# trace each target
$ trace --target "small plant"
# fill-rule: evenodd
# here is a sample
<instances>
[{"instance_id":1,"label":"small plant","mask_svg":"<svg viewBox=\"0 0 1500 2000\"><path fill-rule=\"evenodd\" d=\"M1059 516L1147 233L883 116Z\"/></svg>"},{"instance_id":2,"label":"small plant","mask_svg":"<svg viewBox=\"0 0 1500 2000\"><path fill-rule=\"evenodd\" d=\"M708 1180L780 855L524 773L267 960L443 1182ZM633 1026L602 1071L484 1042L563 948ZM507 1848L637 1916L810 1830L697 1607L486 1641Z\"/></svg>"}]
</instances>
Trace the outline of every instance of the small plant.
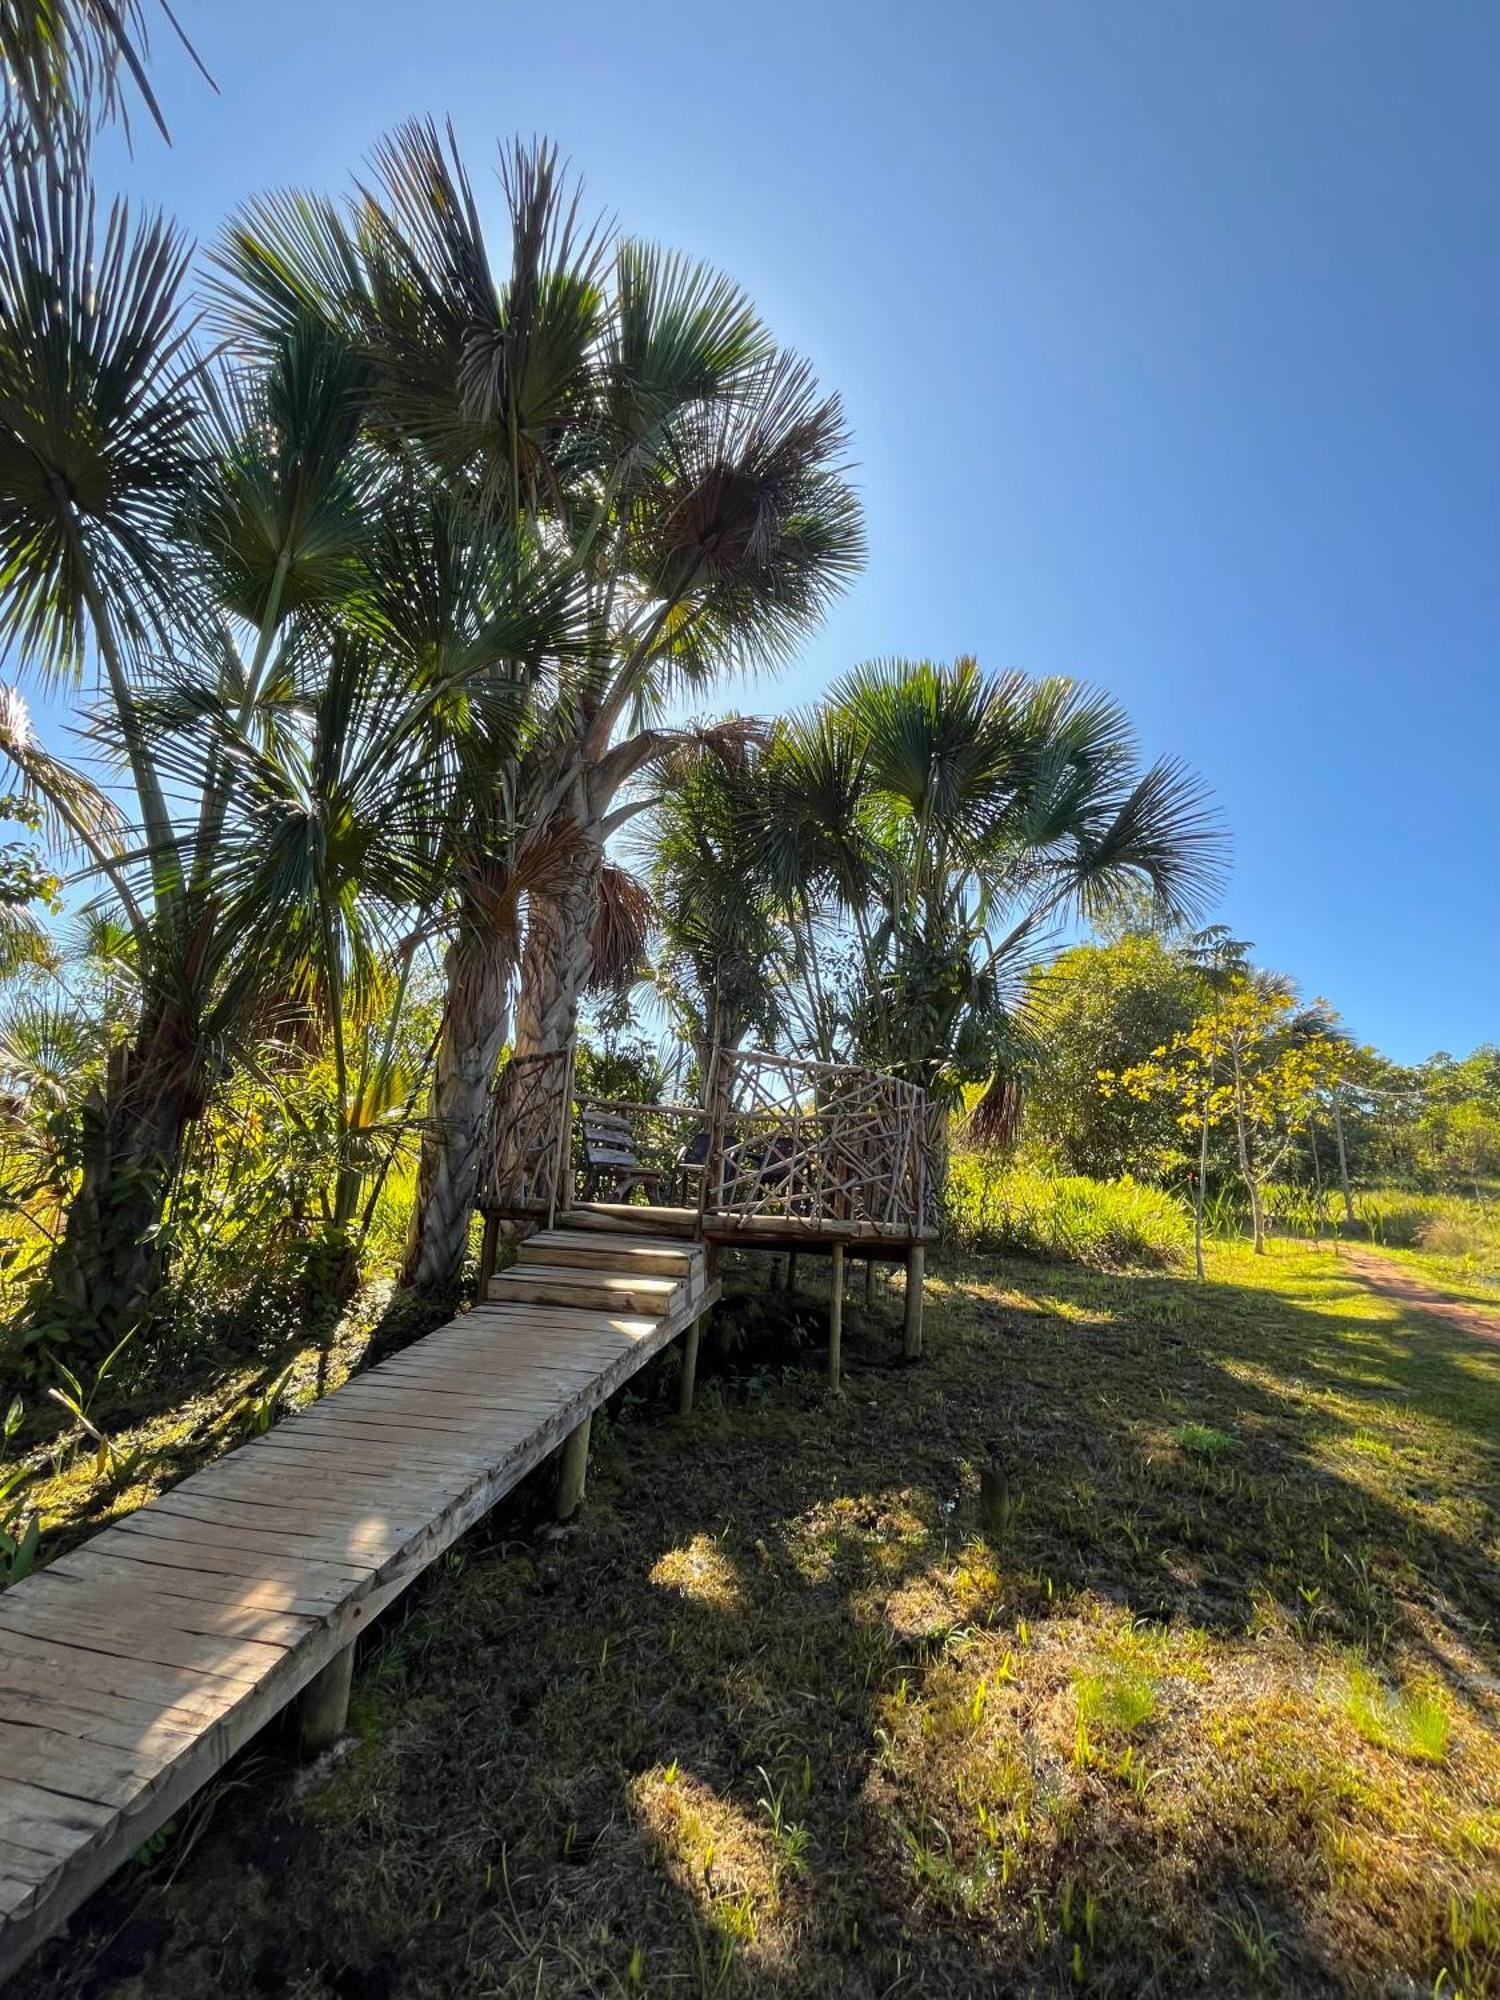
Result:
<instances>
[{"instance_id":1,"label":"small plant","mask_svg":"<svg viewBox=\"0 0 1500 2000\"><path fill-rule=\"evenodd\" d=\"M1156 1714L1159 1703L1154 1682L1126 1666L1094 1670L1079 1670L1074 1677L1079 1731L1095 1728L1105 1733L1128 1736L1141 1727Z\"/></svg>"},{"instance_id":2,"label":"small plant","mask_svg":"<svg viewBox=\"0 0 1500 2000\"><path fill-rule=\"evenodd\" d=\"M1197 1422L1184 1422L1172 1433L1174 1442L1188 1455L1205 1463L1212 1464L1235 1448L1235 1439L1229 1434L1211 1425Z\"/></svg>"},{"instance_id":3,"label":"small plant","mask_svg":"<svg viewBox=\"0 0 1500 2000\"><path fill-rule=\"evenodd\" d=\"M0 1589L25 1577L34 1565L40 1535L40 1516L28 1507L21 1493L32 1476L29 1467L19 1466L0 1477ZM0 1431L7 1446L19 1429L24 1414L21 1398L14 1398L7 1410Z\"/></svg>"},{"instance_id":4,"label":"small plant","mask_svg":"<svg viewBox=\"0 0 1500 2000\"><path fill-rule=\"evenodd\" d=\"M1243 1959L1258 1979L1265 1981L1273 1971L1280 1955L1279 1935L1268 1925L1262 1911L1251 1903L1225 1917L1226 1926Z\"/></svg>"},{"instance_id":5,"label":"small plant","mask_svg":"<svg viewBox=\"0 0 1500 2000\"><path fill-rule=\"evenodd\" d=\"M763 1787L759 1803L768 1820L771 1839L776 1851L775 1872L779 1884L784 1875L799 1880L807 1875L811 1837L807 1828L789 1821L785 1815L785 1786L775 1787L766 1771L762 1766L759 1771Z\"/></svg>"},{"instance_id":6,"label":"small plant","mask_svg":"<svg viewBox=\"0 0 1500 2000\"><path fill-rule=\"evenodd\" d=\"M260 1392L247 1398L242 1413L242 1423L245 1434L252 1437L262 1435L269 1431L278 1419L281 1402L295 1368L294 1362Z\"/></svg>"},{"instance_id":7,"label":"small plant","mask_svg":"<svg viewBox=\"0 0 1500 2000\"><path fill-rule=\"evenodd\" d=\"M1446 1755L1451 1729L1447 1711L1434 1689L1418 1689L1408 1692L1388 1689L1370 1670L1360 1667L1351 1671L1344 1697L1345 1712L1361 1736L1375 1747L1395 1750L1420 1761L1441 1763Z\"/></svg>"}]
</instances>

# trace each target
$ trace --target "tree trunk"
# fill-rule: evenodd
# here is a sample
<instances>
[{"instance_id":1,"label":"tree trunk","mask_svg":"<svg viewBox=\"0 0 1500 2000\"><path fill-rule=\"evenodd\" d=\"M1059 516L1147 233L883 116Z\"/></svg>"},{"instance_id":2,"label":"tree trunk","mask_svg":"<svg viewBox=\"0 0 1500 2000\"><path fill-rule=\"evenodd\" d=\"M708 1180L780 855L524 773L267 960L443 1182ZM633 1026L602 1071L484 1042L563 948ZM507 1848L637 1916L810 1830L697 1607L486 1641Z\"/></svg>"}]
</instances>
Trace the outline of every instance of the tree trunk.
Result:
<instances>
[{"instance_id":1,"label":"tree trunk","mask_svg":"<svg viewBox=\"0 0 1500 2000\"><path fill-rule=\"evenodd\" d=\"M82 1110L81 1180L69 1207L63 1235L28 1309L32 1337L68 1346L70 1361L101 1359L150 1316L166 1271L166 1243L162 1228L188 1125L202 1110L196 1039L177 1010L160 1009L143 1020L133 1041L113 1051L102 1091L92 1094Z\"/></svg>"},{"instance_id":2,"label":"tree trunk","mask_svg":"<svg viewBox=\"0 0 1500 2000\"><path fill-rule=\"evenodd\" d=\"M1206 1197L1206 1176L1208 1160L1210 1088L1206 1086L1202 1107L1198 1170L1194 1201L1194 1241L1196 1276L1199 1282L1206 1282L1204 1252L1204 1213Z\"/></svg>"},{"instance_id":3,"label":"tree trunk","mask_svg":"<svg viewBox=\"0 0 1500 2000\"><path fill-rule=\"evenodd\" d=\"M1347 1224L1352 1227L1356 1220L1349 1175L1339 1092L1336 1088L1332 1094L1332 1105L1340 1183Z\"/></svg>"},{"instance_id":4,"label":"tree trunk","mask_svg":"<svg viewBox=\"0 0 1500 2000\"><path fill-rule=\"evenodd\" d=\"M1242 1175L1249 1195L1252 1219L1253 1249L1258 1254L1263 1254L1265 1249L1263 1215L1258 1180L1252 1164L1246 1120L1244 1112L1242 1077L1237 1049L1234 1056L1234 1102L1238 1152Z\"/></svg>"},{"instance_id":5,"label":"tree trunk","mask_svg":"<svg viewBox=\"0 0 1500 2000\"><path fill-rule=\"evenodd\" d=\"M511 937L485 922L482 911L472 902L465 909L459 934L447 953L444 1015L435 1061L427 1125L423 1137L410 1242L402 1274L403 1283L453 1291L460 1281L483 1162L487 1109L509 1023L508 1005L515 966Z\"/></svg>"},{"instance_id":6,"label":"tree trunk","mask_svg":"<svg viewBox=\"0 0 1500 2000\"><path fill-rule=\"evenodd\" d=\"M564 884L533 889L528 898L526 932L515 1013L514 1067L503 1082L496 1104L497 1133L503 1156L506 1131L516 1124L507 1106L524 1073L529 1107L527 1125L536 1124L536 1110L549 1094L554 1101L548 1125L559 1135L569 1070L565 1057L575 1035L580 998L592 969L594 920L604 853L603 829L597 817L579 825L575 859ZM554 1058L547 1068L540 1065L543 1058Z\"/></svg>"}]
</instances>

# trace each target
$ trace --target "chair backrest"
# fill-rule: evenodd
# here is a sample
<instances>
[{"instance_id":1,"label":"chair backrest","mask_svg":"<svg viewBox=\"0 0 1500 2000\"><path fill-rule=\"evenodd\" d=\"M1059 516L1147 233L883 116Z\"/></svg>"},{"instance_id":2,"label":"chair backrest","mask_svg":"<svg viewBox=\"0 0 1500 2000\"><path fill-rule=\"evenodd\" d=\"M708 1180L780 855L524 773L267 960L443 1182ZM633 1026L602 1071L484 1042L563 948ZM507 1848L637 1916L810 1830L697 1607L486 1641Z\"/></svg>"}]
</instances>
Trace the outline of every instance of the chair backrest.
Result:
<instances>
[{"instance_id":1,"label":"chair backrest","mask_svg":"<svg viewBox=\"0 0 1500 2000\"><path fill-rule=\"evenodd\" d=\"M627 1120L618 1113L592 1109L586 1105L581 1110L581 1120L585 1160L590 1167L618 1167L633 1168L639 1164L635 1143Z\"/></svg>"}]
</instances>

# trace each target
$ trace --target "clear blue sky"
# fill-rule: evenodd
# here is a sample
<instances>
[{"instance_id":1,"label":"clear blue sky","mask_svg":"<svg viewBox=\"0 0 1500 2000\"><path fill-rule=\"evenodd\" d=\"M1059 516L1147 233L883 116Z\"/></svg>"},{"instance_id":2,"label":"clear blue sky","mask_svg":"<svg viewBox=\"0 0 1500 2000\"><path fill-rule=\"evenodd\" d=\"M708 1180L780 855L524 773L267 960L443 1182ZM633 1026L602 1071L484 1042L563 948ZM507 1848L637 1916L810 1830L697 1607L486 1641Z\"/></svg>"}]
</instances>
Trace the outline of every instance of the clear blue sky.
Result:
<instances>
[{"instance_id":1,"label":"clear blue sky","mask_svg":"<svg viewBox=\"0 0 1500 2000\"><path fill-rule=\"evenodd\" d=\"M1222 914L1259 954L1335 1002L1353 1030L1404 1059L1500 1036L1495 752L1500 725L1500 11L1493 0L1032 0L916 7L877 0L765 0L736 9L654 0L521 7L512 0L179 0L180 14L222 89L215 99L158 37L156 72L176 143L168 153L142 124L133 162L108 148L100 175L169 208L202 239L239 199L276 182L338 188L381 132L410 113L450 114L484 192L498 136L551 134L623 227L714 259L746 286L783 340L807 352L848 403L870 523L869 569L795 669L752 697L764 709L800 702L842 667L878 653L952 655L1099 680L1127 704L1150 751L1182 754L1210 780L1235 838L1235 863Z\"/></svg>"}]
</instances>

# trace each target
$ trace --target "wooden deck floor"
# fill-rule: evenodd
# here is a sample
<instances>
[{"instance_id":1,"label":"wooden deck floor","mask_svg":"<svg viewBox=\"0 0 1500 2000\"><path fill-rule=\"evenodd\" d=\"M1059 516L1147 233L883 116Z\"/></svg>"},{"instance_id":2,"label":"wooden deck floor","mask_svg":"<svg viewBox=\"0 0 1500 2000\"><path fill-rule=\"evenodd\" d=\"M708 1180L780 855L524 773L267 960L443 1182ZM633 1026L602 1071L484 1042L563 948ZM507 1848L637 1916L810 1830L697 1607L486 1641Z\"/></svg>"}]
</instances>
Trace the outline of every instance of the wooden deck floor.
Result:
<instances>
[{"instance_id":1,"label":"wooden deck floor","mask_svg":"<svg viewBox=\"0 0 1500 2000\"><path fill-rule=\"evenodd\" d=\"M656 1352L703 1313L716 1296L700 1244L556 1230L530 1240L518 1263L492 1280L487 1302L192 1477L0 1596L0 1979L11 1971L458 1536L475 1523Z\"/></svg>"}]
</instances>

